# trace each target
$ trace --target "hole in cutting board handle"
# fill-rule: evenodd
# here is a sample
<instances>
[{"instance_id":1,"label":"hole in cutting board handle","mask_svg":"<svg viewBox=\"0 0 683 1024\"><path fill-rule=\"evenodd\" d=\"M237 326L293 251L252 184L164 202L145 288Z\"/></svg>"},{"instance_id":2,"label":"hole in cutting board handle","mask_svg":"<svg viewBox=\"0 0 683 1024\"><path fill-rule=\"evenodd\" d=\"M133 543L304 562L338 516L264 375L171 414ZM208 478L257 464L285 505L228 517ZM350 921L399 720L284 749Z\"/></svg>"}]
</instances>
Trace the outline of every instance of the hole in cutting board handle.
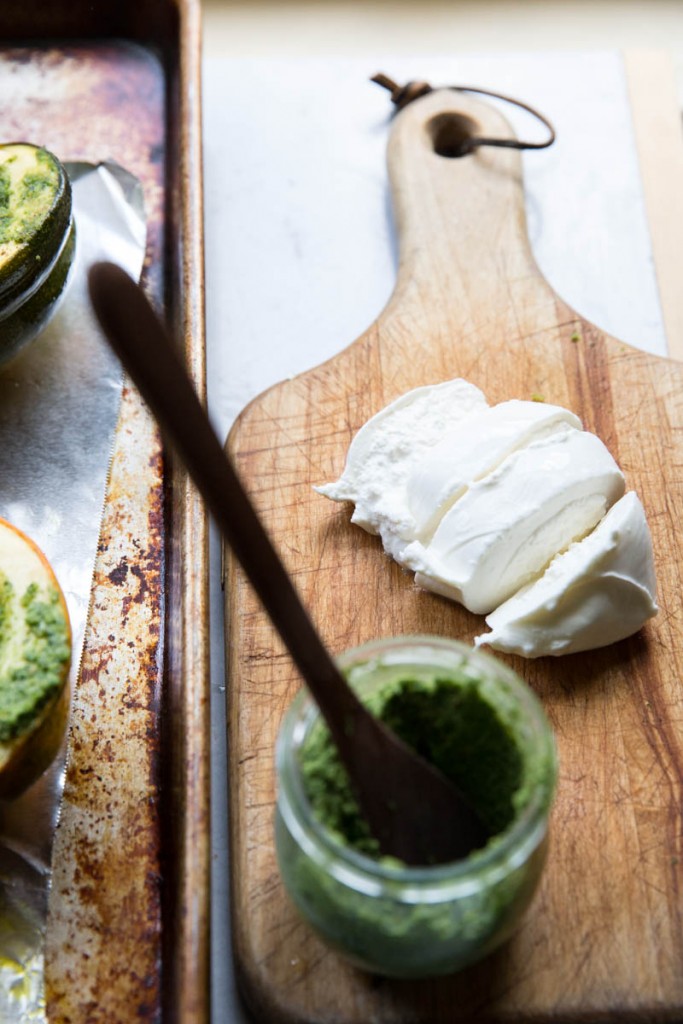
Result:
<instances>
[{"instance_id":1,"label":"hole in cutting board handle","mask_svg":"<svg viewBox=\"0 0 683 1024\"><path fill-rule=\"evenodd\" d=\"M457 158L465 156L473 152L473 147L469 146L469 141L477 136L477 124L467 116L452 112L447 112L437 115L428 122L427 129L435 152L442 157L451 158Z\"/></svg>"}]
</instances>

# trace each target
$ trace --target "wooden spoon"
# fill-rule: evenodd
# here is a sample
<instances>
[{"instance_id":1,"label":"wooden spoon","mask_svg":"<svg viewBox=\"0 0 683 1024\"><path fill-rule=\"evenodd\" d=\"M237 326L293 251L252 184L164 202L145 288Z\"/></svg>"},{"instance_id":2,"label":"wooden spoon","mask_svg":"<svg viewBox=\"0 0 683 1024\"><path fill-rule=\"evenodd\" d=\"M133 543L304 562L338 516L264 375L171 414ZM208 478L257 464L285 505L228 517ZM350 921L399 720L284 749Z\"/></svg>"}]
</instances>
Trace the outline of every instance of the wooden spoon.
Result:
<instances>
[{"instance_id":1,"label":"wooden spoon","mask_svg":"<svg viewBox=\"0 0 683 1024\"><path fill-rule=\"evenodd\" d=\"M477 816L458 790L441 774L367 711L338 669L313 626L284 567L211 426L169 337L142 291L122 269L106 262L94 265L89 272L90 297L105 334L189 472L291 654L327 722L362 809L382 852L412 864L438 863L462 858L488 838Z\"/></svg>"}]
</instances>

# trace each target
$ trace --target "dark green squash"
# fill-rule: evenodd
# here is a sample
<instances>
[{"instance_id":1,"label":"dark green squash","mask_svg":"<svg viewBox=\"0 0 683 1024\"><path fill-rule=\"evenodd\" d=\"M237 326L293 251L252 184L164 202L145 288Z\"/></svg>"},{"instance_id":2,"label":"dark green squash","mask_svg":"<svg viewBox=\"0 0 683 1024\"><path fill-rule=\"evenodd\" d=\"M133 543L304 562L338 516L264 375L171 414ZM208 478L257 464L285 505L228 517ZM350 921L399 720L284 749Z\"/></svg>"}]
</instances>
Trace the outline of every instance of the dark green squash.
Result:
<instances>
[{"instance_id":1,"label":"dark green squash","mask_svg":"<svg viewBox=\"0 0 683 1024\"><path fill-rule=\"evenodd\" d=\"M52 314L63 291L74 256L74 236L71 187L65 170L57 158L47 150L29 143L0 144L0 364L8 362L39 332Z\"/></svg>"}]
</instances>

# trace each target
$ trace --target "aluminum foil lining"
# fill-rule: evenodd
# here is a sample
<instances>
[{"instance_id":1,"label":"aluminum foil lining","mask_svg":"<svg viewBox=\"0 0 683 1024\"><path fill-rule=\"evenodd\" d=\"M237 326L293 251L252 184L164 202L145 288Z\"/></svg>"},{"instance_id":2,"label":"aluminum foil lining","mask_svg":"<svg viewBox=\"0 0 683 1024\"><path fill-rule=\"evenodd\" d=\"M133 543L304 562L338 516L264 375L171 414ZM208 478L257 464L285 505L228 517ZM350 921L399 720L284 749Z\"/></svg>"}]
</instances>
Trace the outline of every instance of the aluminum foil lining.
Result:
<instances>
[{"instance_id":1,"label":"aluminum foil lining","mask_svg":"<svg viewBox=\"0 0 683 1024\"><path fill-rule=\"evenodd\" d=\"M146 234L142 189L137 179L116 164L66 163L73 188L73 205L76 228L76 253L71 276L61 304L49 324L16 361L0 371L0 516L26 532L45 553L66 596L73 634L73 654L70 683L73 694L80 666L96 554L122 388L122 370L94 320L87 294L87 268L99 259L118 263L138 281L145 254ZM51 850L63 792L68 745L66 741L51 768L27 791L15 801L0 801L0 1022L44 1022L43 949L50 880Z\"/></svg>"}]
</instances>

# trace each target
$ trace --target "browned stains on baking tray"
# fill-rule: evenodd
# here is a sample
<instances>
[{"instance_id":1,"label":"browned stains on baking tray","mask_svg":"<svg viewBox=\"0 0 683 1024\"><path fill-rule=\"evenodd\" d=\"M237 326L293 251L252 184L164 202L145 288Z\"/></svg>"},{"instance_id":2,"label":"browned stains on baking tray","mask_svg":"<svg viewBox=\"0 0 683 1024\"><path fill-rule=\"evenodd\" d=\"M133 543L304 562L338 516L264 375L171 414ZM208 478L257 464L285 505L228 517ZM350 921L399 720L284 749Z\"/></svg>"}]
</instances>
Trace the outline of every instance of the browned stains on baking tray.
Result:
<instances>
[{"instance_id":1,"label":"browned stains on baking tray","mask_svg":"<svg viewBox=\"0 0 683 1024\"><path fill-rule=\"evenodd\" d=\"M158 435L134 390L126 390L118 426L80 682L75 695L65 796L53 857L53 883L46 946L49 1019L54 1024L118 1024L160 1020L196 1024L208 1020L209 779L207 520L200 502L179 471L162 465ZM170 325L183 346L196 388L204 395L204 350L200 96L200 0L2 0L0 7L0 61L11 86L0 99L4 137L41 142L65 160L115 160L143 183L149 234L143 282L156 305L165 308Z\"/></svg>"},{"instance_id":2,"label":"browned stains on baking tray","mask_svg":"<svg viewBox=\"0 0 683 1024\"><path fill-rule=\"evenodd\" d=\"M67 46L5 48L0 51L5 68L10 74L18 99L2 105L3 134L5 139L34 141L52 150L63 160L115 160L143 182L149 236L147 249L146 282L150 294L161 300L163 274L164 190L166 147L165 73L156 56L136 44L102 42Z\"/></svg>"},{"instance_id":3,"label":"browned stains on baking tray","mask_svg":"<svg viewBox=\"0 0 683 1024\"><path fill-rule=\"evenodd\" d=\"M160 765L160 625L164 618L162 493L153 481L161 478L162 468L156 433L134 392L125 390L100 546L86 649L72 716L71 749L63 813L54 856L54 893L50 917L49 1006L54 1020L159 1020L161 1013L161 822L159 801ZM148 453L156 450L152 473L147 473ZM107 993L108 1016L102 1016L102 991Z\"/></svg>"},{"instance_id":4,"label":"browned stains on baking tray","mask_svg":"<svg viewBox=\"0 0 683 1024\"><path fill-rule=\"evenodd\" d=\"M62 1022L161 1020L162 1009L162 896L163 830L160 804L161 704L164 604L164 478L158 435L135 391L126 388L116 434L110 481L95 572L93 597L79 682L74 696L65 794L53 855L53 886L48 926L46 976L49 1019ZM166 87L163 66L148 50L128 43L95 42L43 48L12 48L0 53L18 97L3 111L5 137L41 142L65 160L114 160L137 176L143 184L149 232L144 281L157 303L163 298L166 149Z\"/></svg>"}]
</instances>

